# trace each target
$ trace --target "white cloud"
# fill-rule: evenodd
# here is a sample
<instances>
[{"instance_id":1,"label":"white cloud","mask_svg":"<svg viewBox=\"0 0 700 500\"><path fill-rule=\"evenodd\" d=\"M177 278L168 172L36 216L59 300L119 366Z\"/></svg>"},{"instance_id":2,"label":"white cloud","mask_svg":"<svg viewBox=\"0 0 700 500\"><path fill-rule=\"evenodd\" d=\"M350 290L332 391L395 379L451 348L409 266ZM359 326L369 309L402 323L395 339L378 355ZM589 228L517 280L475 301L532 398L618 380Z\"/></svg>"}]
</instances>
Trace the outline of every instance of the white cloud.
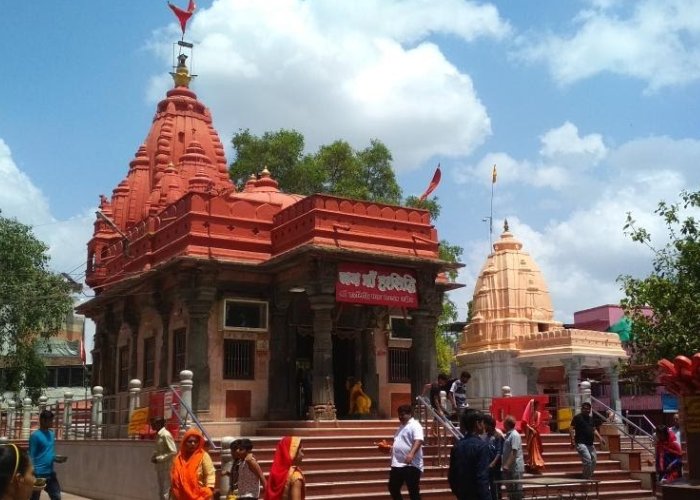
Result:
<instances>
[{"instance_id":1,"label":"white cloud","mask_svg":"<svg viewBox=\"0 0 700 500\"><path fill-rule=\"evenodd\" d=\"M380 138L395 154L396 169L415 168L435 155L457 156L468 154L490 134L490 120L469 76L457 69L427 37L433 34L455 36L467 41L482 37L500 39L510 33L510 27L492 6L454 0L436 3L423 0L395 1L363 0L359 2L304 2L300 0L240 1L216 0L210 8L199 11L192 21L189 37L196 41L195 71L200 75L193 87L215 112L214 120L224 142L239 128L245 127L256 133L283 128L294 128L306 135L308 150L342 137L357 147L365 147L371 138ZM154 78L148 95L159 100L169 85L163 76ZM157 36L156 48L163 57L170 58L170 33Z\"/></svg>"},{"instance_id":2,"label":"white cloud","mask_svg":"<svg viewBox=\"0 0 700 500\"><path fill-rule=\"evenodd\" d=\"M573 124L567 121L561 127L549 130L541 137L542 147L539 152L545 158L577 163L581 161L586 162L583 164L596 164L606 156L607 150L600 134L590 134L583 137L579 136L578 128Z\"/></svg>"},{"instance_id":3,"label":"white cloud","mask_svg":"<svg viewBox=\"0 0 700 500\"><path fill-rule=\"evenodd\" d=\"M578 29L574 34L552 34L520 39L521 47L517 55L527 61L545 63L557 82L563 85L571 84L604 72L635 78L646 82L649 90L654 91L664 87L683 85L700 80L700 2L680 0L646 0L632 3L602 1L594 2L592 7L578 13L574 21Z\"/></svg>"},{"instance_id":4,"label":"white cloud","mask_svg":"<svg viewBox=\"0 0 700 500\"><path fill-rule=\"evenodd\" d=\"M496 165L498 175L497 180L498 184L522 184L540 188L549 188L558 191L571 187L574 183L580 184L579 172L595 167L607 154L607 149L600 134L591 134L581 137L575 125L567 121L561 126L545 132L540 138L542 145L539 158L534 161L513 159L509 154L502 152L486 154L476 165L463 165L454 172L455 180L461 184L474 180L483 183L490 183L493 165Z\"/></svg>"},{"instance_id":5,"label":"white cloud","mask_svg":"<svg viewBox=\"0 0 700 500\"><path fill-rule=\"evenodd\" d=\"M92 233L92 222L94 218L94 208L67 220L58 220L51 213L48 201L42 192L25 173L20 170L13 159L9 146L0 137L0 207L3 217L15 218L22 223L32 226L34 235L49 247L50 267L57 272L70 272L76 281L82 281L87 257L86 244Z\"/></svg>"}]
</instances>

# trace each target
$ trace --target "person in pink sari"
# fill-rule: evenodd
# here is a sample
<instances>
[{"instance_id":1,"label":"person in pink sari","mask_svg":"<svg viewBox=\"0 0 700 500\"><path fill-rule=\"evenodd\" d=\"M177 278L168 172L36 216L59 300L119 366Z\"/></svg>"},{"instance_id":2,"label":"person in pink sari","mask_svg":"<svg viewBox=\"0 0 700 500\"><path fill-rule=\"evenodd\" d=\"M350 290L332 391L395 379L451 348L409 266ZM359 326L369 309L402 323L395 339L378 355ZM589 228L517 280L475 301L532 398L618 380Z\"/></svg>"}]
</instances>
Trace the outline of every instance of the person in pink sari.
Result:
<instances>
[{"instance_id":1,"label":"person in pink sari","mask_svg":"<svg viewBox=\"0 0 700 500\"><path fill-rule=\"evenodd\" d=\"M539 402L532 398L528 403L523 414L521 421L521 428L525 435L527 448L527 456L525 462L525 470L530 473L535 474L541 474L545 467L545 463L542 454L543 447L539 428L542 416L539 410Z\"/></svg>"}]
</instances>

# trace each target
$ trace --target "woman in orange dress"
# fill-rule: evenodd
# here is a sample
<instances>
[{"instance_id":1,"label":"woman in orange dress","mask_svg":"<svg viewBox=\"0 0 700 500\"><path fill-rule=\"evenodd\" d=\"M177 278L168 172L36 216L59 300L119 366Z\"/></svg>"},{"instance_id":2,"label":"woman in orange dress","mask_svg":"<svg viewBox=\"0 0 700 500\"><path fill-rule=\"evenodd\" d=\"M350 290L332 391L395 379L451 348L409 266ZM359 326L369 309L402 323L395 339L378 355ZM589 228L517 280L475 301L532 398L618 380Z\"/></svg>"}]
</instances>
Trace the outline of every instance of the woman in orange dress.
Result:
<instances>
[{"instance_id":1,"label":"woman in orange dress","mask_svg":"<svg viewBox=\"0 0 700 500\"><path fill-rule=\"evenodd\" d=\"M285 436L280 440L275 451L273 461L265 490L264 500L304 500L305 496L305 483L303 474L299 466L304 455L300 437Z\"/></svg>"},{"instance_id":2,"label":"woman in orange dress","mask_svg":"<svg viewBox=\"0 0 700 500\"><path fill-rule=\"evenodd\" d=\"M533 399L528 402L521 420L521 428L525 434L527 447L527 456L525 462L525 468L527 472L534 474L541 474L545 464L542 454L543 447L539 428L541 421L541 413L539 410L539 402Z\"/></svg>"},{"instance_id":3,"label":"woman in orange dress","mask_svg":"<svg viewBox=\"0 0 700 500\"><path fill-rule=\"evenodd\" d=\"M211 500L215 484L215 470L210 456L204 449L205 441L203 436L198 429L190 429L184 435L178 453L173 461L171 472L171 497L175 500Z\"/></svg>"}]
</instances>

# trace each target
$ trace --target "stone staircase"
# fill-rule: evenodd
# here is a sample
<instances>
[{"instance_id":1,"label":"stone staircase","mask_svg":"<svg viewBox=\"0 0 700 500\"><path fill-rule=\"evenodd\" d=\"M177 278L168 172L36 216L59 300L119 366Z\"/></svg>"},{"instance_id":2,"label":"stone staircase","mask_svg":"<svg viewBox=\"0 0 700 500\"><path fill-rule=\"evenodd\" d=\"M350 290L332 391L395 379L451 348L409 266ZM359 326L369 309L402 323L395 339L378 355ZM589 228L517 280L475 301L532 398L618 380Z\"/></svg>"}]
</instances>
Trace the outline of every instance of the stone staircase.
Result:
<instances>
[{"instance_id":1,"label":"stone staircase","mask_svg":"<svg viewBox=\"0 0 700 500\"><path fill-rule=\"evenodd\" d=\"M251 438L254 443L253 452L265 472L269 471L275 447L280 437L286 435L301 435L305 453L302 466L307 482L306 500L337 500L355 498L378 499L388 499L387 484L390 459L378 451L375 443L383 439L391 440L398 424L398 420L346 420L333 422L313 422L309 421L273 422L258 430L256 436ZM599 451L595 479L599 479L599 498L613 500L648 500L654 498L653 491L642 489L640 481L632 478L629 472L622 469L619 461L612 460L608 451ZM447 485L447 465L449 461L449 448L438 448L434 438L428 438L424 448L425 472L421 479L421 496L425 499L446 500L454 498ZM553 477L570 478L580 474L581 464L576 451L570 448L568 434L543 434L544 456L547 465L544 475ZM526 497L542 492L526 487ZM213 453L215 461L220 458Z\"/></svg>"}]
</instances>

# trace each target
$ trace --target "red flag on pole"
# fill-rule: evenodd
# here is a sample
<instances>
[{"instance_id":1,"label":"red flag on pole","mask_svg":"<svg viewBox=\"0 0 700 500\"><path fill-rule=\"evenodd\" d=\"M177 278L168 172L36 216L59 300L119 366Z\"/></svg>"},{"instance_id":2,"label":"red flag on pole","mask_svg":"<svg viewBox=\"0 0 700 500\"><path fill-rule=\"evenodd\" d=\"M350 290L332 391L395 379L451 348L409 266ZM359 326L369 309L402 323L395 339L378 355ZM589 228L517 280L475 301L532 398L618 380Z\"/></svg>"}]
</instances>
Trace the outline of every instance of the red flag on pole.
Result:
<instances>
[{"instance_id":1,"label":"red flag on pole","mask_svg":"<svg viewBox=\"0 0 700 500\"><path fill-rule=\"evenodd\" d=\"M441 179L441 175L440 164L438 164L437 168L431 181L424 193L420 197L420 201L426 200L429 195L436 189Z\"/></svg>"},{"instance_id":2,"label":"red flag on pole","mask_svg":"<svg viewBox=\"0 0 700 500\"><path fill-rule=\"evenodd\" d=\"M194 0L189 0L189 2L187 10L184 10L176 6L169 2L168 1L168 5L178 19L180 23L183 35L184 35L186 29L186 25L188 21L193 14L196 7Z\"/></svg>"}]
</instances>

